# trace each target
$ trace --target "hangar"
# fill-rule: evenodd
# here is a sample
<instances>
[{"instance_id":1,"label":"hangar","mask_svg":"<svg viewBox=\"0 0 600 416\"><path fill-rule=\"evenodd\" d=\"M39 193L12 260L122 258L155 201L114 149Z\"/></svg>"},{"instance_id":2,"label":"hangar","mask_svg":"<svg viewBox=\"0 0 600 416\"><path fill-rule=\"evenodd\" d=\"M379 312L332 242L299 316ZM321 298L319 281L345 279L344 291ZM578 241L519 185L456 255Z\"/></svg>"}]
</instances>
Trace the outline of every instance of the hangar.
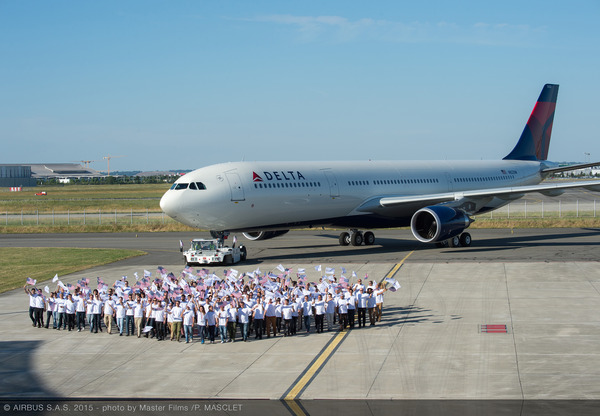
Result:
<instances>
[{"instance_id":1,"label":"hangar","mask_svg":"<svg viewBox=\"0 0 600 416\"><path fill-rule=\"evenodd\" d=\"M59 181L65 181L76 178L98 178L106 176L95 170L76 163L50 163L26 164L0 164L0 187L16 187L20 186L27 187L31 187L36 186L38 179L55 179Z\"/></svg>"}]
</instances>

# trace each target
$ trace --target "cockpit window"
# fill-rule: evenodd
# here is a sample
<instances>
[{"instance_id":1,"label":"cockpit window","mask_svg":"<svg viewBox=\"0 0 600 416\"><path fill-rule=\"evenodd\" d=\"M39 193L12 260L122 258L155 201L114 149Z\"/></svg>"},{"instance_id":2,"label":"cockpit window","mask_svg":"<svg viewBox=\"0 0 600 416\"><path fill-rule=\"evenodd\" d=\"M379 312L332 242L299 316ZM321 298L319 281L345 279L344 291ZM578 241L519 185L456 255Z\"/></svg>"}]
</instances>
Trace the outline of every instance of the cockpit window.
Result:
<instances>
[{"instance_id":1,"label":"cockpit window","mask_svg":"<svg viewBox=\"0 0 600 416\"><path fill-rule=\"evenodd\" d=\"M194 183L190 183L189 188L189 189L196 190L197 190L196 184Z\"/></svg>"},{"instance_id":2,"label":"cockpit window","mask_svg":"<svg viewBox=\"0 0 600 416\"><path fill-rule=\"evenodd\" d=\"M200 190L206 190L206 186L201 182L196 182L197 188Z\"/></svg>"},{"instance_id":3,"label":"cockpit window","mask_svg":"<svg viewBox=\"0 0 600 416\"><path fill-rule=\"evenodd\" d=\"M192 190L206 190L206 186L201 182L197 182L193 183L176 183L172 185L170 189L173 190L179 190L188 189L188 188Z\"/></svg>"},{"instance_id":4,"label":"cockpit window","mask_svg":"<svg viewBox=\"0 0 600 416\"><path fill-rule=\"evenodd\" d=\"M171 189L178 190L180 190L187 189L189 184L187 183L175 183L172 187Z\"/></svg>"}]
</instances>

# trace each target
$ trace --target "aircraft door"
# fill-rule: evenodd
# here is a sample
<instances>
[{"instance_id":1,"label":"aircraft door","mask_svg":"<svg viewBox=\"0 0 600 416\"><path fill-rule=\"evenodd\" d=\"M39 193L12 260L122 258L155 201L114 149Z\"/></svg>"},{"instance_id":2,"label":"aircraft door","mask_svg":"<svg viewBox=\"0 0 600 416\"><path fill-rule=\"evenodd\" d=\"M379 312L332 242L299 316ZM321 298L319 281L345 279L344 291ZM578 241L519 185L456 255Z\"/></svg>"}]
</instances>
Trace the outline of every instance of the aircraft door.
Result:
<instances>
[{"instance_id":1,"label":"aircraft door","mask_svg":"<svg viewBox=\"0 0 600 416\"><path fill-rule=\"evenodd\" d=\"M329 169L325 169L327 170L323 170L324 173L329 185L330 192L330 196L333 197L338 197L339 195L339 188L337 180L334 173Z\"/></svg>"},{"instance_id":2,"label":"aircraft door","mask_svg":"<svg viewBox=\"0 0 600 416\"><path fill-rule=\"evenodd\" d=\"M231 193L231 201L245 201L245 196L241 181L239 176L237 172L232 171L230 172L226 172L226 177L228 181L230 187Z\"/></svg>"}]
</instances>

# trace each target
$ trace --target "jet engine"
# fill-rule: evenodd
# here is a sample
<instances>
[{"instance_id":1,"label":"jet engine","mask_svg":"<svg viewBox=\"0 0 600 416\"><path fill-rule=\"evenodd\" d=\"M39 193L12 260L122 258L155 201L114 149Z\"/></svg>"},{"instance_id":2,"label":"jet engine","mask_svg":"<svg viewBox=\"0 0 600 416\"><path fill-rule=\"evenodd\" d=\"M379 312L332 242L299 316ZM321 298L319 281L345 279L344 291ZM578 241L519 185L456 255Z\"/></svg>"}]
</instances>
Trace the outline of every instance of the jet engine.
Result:
<instances>
[{"instance_id":1,"label":"jet engine","mask_svg":"<svg viewBox=\"0 0 600 416\"><path fill-rule=\"evenodd\" d=\"M413 216L411 220L411 230L416 239L424 243L435 242L440 242L454 237L460 234L473 222L465 212L445 206L436 205L423 208L417 211Z\"/></svg>"},{"instance_id":2,"label":"jet engine","mask_svg":"<svg viewBox=\"0 0 600 416\"><path fill-rule=\"evenodd\" d=\"M268 231L250 232L246 232L242 233L246 238L252 241L265 240L270 239L286 234L290 230L279 230L277 231Z\"/></svg>"}]
</instances>

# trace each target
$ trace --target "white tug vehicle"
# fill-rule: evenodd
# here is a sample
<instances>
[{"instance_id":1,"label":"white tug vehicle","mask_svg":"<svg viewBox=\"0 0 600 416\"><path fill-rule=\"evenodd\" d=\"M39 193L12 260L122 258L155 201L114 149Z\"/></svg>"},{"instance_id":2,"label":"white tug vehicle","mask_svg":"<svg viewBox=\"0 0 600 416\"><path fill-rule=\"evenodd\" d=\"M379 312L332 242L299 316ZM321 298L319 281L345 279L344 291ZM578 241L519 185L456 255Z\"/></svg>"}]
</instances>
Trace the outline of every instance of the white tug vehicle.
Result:
<instances>
[{"instance_id":1,"label":"white tug vehicle","mask_svg":"<svg viewBox=\"0 0 600 416\"><path fill-rule=\"evenodd\" d=\"M192 239L190 249L185 251L180 247L184 257L185 264L189 266L196 264L211 264L215 263L228 264L234 264L245 260L247 255L246 247L242 245L235 247L235 241L232 247L225 246L223 237L212 239Z\"/></svg>"}]
</instances>

